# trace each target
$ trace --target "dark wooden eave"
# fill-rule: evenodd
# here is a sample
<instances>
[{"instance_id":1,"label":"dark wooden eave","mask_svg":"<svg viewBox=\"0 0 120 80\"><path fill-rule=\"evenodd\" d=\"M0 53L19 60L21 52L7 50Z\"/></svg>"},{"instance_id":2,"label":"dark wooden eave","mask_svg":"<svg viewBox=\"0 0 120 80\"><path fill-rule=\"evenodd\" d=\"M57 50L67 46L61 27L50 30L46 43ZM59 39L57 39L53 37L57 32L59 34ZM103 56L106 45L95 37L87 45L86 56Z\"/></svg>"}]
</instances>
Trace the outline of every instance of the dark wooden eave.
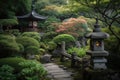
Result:
<instances>
[{"instance_id":1,"label":"dark wooden eave","mask_svg":"<svg viewBox=\"0 0 120 80\"><path fill-rule=\"evenodd\" d=\"M17 16L17 17L19 20L23 19L21 20L32 21L43 21L47 19L47 17L40 15L39 14L34 11L36 10L32 10L31 12L25 15L21 16Z\"/></svg>"}]
</instances>

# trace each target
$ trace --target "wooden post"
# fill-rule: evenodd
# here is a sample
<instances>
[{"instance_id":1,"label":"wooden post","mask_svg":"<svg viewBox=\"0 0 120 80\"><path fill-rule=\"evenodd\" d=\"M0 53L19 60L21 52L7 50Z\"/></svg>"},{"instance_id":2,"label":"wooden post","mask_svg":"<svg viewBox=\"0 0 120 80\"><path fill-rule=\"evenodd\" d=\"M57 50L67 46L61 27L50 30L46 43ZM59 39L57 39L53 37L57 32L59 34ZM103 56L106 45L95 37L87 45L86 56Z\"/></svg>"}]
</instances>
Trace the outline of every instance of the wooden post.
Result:
<instances>
[{"instance_id":1,"label":"wooden post","mask_svg":"<svg viewBox=\"0 0 120 80\"><path fill-rule=\"evenodd\" d=\"M71 56L71 67L75 67L76 63L75 59L76 53L72 53Z\"/></svg>"},{"instance_id":2,"label":"wooden post","mask_svg":"<svg viewBox=\"0 0 120 80\"><path fill-rule=\"evenodd\" d=\"M60 61L63 62L64 62L64 54L66 53L65 46L65 41L62 41L61 46L61 56Z\"/></svg>"}]
</instances>

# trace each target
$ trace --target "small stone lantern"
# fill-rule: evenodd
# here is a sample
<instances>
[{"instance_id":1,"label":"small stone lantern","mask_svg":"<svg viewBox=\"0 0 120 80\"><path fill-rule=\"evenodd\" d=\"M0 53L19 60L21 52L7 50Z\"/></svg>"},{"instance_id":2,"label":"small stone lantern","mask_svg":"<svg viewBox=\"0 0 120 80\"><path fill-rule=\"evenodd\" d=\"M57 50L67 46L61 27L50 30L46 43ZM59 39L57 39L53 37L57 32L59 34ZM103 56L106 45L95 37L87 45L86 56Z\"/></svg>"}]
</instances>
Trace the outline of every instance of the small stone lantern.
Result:
<instances>
[{"instance_id":1,"label":"small stone lantern","mask_svg":"<svg viewBox=\"0 0 120 80\"><path fill-rule=\"evenodd\" d=\"M104 39L109 37L109 34L105 33L106 32L101 32L101 29L99 25L98 24L98 19L96 19L96 24L94 26L93 32L86 35L86 38L90 38L90 50L86 52L87 54L91 56L91 64L92 64L94 69L107 69L106 64L105 64L107 61L108 60L104 57L107 57L109 53L108 52L104 50L104 40L103 42Z\"/></svg>"}]
</instances>

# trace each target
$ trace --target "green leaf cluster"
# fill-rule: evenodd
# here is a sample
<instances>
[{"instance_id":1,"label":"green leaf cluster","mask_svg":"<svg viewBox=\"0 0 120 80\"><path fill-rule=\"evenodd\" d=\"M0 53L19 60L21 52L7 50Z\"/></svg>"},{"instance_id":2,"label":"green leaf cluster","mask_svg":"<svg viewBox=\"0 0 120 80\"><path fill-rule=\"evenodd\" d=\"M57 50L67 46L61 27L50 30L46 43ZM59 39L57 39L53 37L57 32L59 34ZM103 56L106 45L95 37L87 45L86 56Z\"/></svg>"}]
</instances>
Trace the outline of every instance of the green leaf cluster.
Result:
<instances>
[{"instance_id":1,"label":"green leaf cluster","mask_svg":"<svg viewBox=\"0 0 120 80\"><path fill-rule=\"evenodd\" d=\"M70 54L76 53L78 55L76 56L83 57L86 55L87 48L86 47L82 48L70 47L72 48L70 48L66 51Z\"/></svg>"},{"instance_id":2,"label":"green leaf cluster","mask_svg":"<svg viewBox=\"0 0 120 80\"><path fill-rule=\"evenodd\" d=\"M3 80L17 80L15 75L13 74L14 70L14 68L10 66L6 65L2 65L0 68L0 79Z\"/></svg>"}]
</instances>

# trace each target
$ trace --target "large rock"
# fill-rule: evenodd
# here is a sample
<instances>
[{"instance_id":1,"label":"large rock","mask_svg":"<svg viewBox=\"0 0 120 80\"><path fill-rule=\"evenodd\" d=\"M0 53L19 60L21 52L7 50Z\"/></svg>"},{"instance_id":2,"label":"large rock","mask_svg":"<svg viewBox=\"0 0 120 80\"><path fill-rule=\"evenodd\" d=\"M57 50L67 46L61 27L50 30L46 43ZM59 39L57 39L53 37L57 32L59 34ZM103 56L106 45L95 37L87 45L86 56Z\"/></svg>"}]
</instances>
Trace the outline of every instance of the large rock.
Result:
<instances>
[{"instance_id":1,"label":"large rock","mask_svg":"<svg viewBox=\"0 0 120 80\"><path fill-rule=\"evenodd\" d=\"M47 63L51 62L51 55L50 54L46 54L42 56L40 60L42 63Z\"/></svg>"}]
</instances>

